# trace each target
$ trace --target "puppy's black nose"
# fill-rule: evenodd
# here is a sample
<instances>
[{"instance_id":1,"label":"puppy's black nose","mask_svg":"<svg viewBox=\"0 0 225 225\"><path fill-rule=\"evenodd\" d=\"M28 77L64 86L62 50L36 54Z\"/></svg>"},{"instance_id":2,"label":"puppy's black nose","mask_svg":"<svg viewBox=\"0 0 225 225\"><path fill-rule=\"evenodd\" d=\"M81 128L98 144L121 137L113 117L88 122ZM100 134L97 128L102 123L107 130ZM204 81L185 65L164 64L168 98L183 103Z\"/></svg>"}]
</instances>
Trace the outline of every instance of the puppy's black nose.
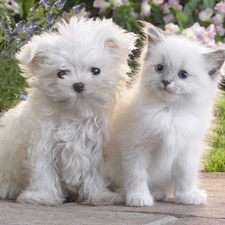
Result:
<instances>
[{"instance_id":1,"label":"puppy's black nose","mask_svg":"<svg viewBox=\"0 0 225 225\"><path fill-rule=\"evenodd\" d=\"M167 80L162 80L162 82L165 87L171 83Z\"/></svg>"},{"instance_id":2,"label":"puppy's black nose","mask_svg":"<svg viewBox=\"0 0 225 225\"><path fill-rule=\"evenodd\" d=\"M84 86L86 86L81 82L77 83L74 83L73 85L73 89L77 92L79 93L83 91L84 90Z\"/></svg>"}]
</instances>

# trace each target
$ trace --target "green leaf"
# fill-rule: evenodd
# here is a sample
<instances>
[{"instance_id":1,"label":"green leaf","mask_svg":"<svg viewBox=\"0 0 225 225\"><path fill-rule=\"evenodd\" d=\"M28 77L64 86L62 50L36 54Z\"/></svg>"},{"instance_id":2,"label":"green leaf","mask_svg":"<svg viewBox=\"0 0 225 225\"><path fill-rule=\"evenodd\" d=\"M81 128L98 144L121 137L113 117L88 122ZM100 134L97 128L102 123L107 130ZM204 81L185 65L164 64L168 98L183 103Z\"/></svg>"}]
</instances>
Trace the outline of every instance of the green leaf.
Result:
<instances>
[{"instance_id":1,"label":"green leaf","mask_svg":"<svg viewBox=\"0 0 225 225\"><path fill-rule=\"evenodd\" d=\"M30 8L32 8L34 6L35 2L35 0L30 0L28 1L24 1L24 9L27 15L30 10Z\"/></svg>"},{"instance_id":2,"label":"green leaf","mask_svg":"<svg viewBox=\"0 0 225 225\"><path fill-rule=\"evenodd\" d=\"M197 6L197 4L201 1L199 0L189 0L188 3L185 4L183 12L187 17L188 15L188 17L192 15L192 14L195 10Z\"/></svg>"},{"instance_id":3,"label":"green leaf","mask_svg":"<svg viewBox=\"0 0 225 225\"><path fill-rule=\"evenodd\" d=\"M213 8L215 6L216 2L215 0L203 0L203 9L209 8Z\"/></svg>"},{"instance_id":4,"label":"green leaf","mask_svg":"<svg viewBox=\"0 0 225 225\"><path fill-rule=\"evenodd\" d=\"M22 18L24 14L23 5L23 3L21 2L17 2L19 6L19 10L20 8L19 12L20 18Z\"/></svg>"}]
</instances>

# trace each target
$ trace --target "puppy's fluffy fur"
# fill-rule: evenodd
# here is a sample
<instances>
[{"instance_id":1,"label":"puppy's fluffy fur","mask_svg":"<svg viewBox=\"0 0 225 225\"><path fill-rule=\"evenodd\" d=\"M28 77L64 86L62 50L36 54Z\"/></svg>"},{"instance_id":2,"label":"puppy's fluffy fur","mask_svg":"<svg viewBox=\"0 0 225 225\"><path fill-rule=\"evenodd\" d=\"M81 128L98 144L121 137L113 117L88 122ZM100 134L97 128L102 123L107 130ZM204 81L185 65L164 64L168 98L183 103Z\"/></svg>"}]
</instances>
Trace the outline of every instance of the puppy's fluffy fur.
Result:
<instances>
[{"instance_id":1,"label":"puppy's fluffy fur","mask_svg":"<svg viewBox=\"0 0 225 225\"><path fill-rule=\"evenodd\" d=\"M108 204L120 202L120 195L107 191L108 184L104 176L102 150L104 142L108 137L109 117L116 98L116 94L120 89L128 71L127 58L134 46L136 38L134 34L125 32L110 20L87 20L83 18L78 19L73 17L68 24L63 21L57 24L57 31L36 36L27 44L21 50L16 56L20 63L20 67L30 86L27 100L7 112L1 120L0 129L0 198L5 199L17 199L17 202L50 205L60 205L67 197L89 204Z\"/></svg>"},{"instance_id":2,"label":"puppy's fluffy fur","mask_svg":"<svg viewBox=\"0 0 225 225\"><path fill-rule=\"evenodd\" d=\"M114 117L111 139L106 150L106 162L108 174L114 187L121 187L125 192L126 204L130 206L151 206L154 200L166 200L173 192L176 202L186 204L203 204L207 201L204 193L198 189L196 185L199 155L204 135L210 116L213 98L217 89L217 81L220 75L220 71L225 59L225 50L220 49L212 51L184 37L176 35L167 36L164 32L150 24L146 24L147 41L146 48L148 52L143 52L142 70L135 86L119 105Z\"/></svg>"}]
</instances>

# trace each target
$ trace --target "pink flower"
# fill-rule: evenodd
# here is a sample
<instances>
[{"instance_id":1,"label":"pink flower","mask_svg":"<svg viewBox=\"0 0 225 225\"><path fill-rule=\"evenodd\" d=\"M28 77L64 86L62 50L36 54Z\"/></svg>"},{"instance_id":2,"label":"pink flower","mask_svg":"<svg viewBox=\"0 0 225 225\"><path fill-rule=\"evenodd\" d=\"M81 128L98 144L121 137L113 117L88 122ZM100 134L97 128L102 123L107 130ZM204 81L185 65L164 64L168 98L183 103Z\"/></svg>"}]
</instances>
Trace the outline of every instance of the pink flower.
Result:
<instances>
[{"instance_id":1,"label":"pink flower","mask_svg":"<svg viewBox=\"0 0 225 225\"><path fill-rule=\"evenodd\" d=\"M211 18L211 22L212 22L217 25L223 23L224 21L224 15L217 13L216 15Z\"/></svg>"},{"instance_id":2,"label":"pink flower","mask_svg":"<svg viewBox=\"0 0 225 225\"><path fill-rule=\"evenodd\" d=\"M127 0L111 0L110 2L115 6L113 7L118 7L122 5L124 5L130 2Z\"/></svg>"},{"instance_id":3,"label":"pink flower","mask_svg":"<svg viewBox=\"0 0 225 225\"><path fill-rule=\"evenodd\" d=\"M154 4L158 5L163 3L165 1L163 0L152 0Z\"/></svg>"},{"instance_id":4,"label":"pink flower","mask_svg":"<svg viewBox=\"0 0 225 225\"><path fill-rule=\"evenodd\" d=\"M106 0L95 0L93 3L93 7L98 8L99 8L99 12L100 14L104 14L105 10L110 6L110 3L105 1Z\"/></svg>"},{"instance_id":5,"label":"pink flower","mask_svg":"<svg viewBox=\"0 0 225 225\"><path fill-rule=\"evenodd\" d=\"M179 4L179 0L169 0L168 3L169 7L170 7L175 10L179 12L182 12L182 7L183 9L182 5Z\"/></svg>"},{"instance_id":6,"label":"pink flower","mask_svg":"<svg viewBox=\"0 0 225 225\"><path fill-rule=\"evenodd\" d=\"M169 14L165 16L164 15L163 19L165 23L166 24L170 22L173 22L174 20L174 16L171 14Z\"/></svg>"},{"instance_id":7,"label":"pink flower","mask_svg":"<svg viewBox=\"0 0 225 225\"><path fill-rule=\"evenodd\" d=\"M217 47L224 48L225 48L225 43L222 42L218 42L217 45Z\"/></svg>"},{"instance_id":8,"label":"pink flower","mask_svg":"<svg viewBox=\"0 0 225 225\"><path fill-rule=\"evenodd\" d=\"M141 6L141 11L140 15L143 17L147 17L150 16L151 12L151 6L149 5L147 0L143 0Z\"/></svg>"},{"instance_id":9,"label":"pink flower","mask_svg":"<svg viewBox=\"0 0 225 225\"><path fill-rule=\"evenodd\" d=\"M179 4L179 0L170 0L167 2L171 5L175 5Z\"/></svg>"},{"instance_id":10,"label":"pink flower","mask_svg":"<svg viewBox=\"0 0 225 225\"><path fill-rule=\"evenodd\" d=\"M225 30L222 24L220 24L216 26L216 30L217 32L221 37L225 35Z\"/></svg>"},{"instance_id":11,"label":"pink flower","mask_svg":"<svg viewBox=\"0 0 225 225\"><path fill-rule=\"evenodd\" d=\"M212 11L214 10L210 8L206 8L206 9L201 11L199 14L199 19L202 21L210 21L211 16L212 16L214 11Z\"/></svg>"},{"instance_id":12,"label":"pink flower","mask_svg":"<svg viewBox=\"0 0 225 225\"><path fill-rule=\"evenodd\" d=\"M172 34L176 33L180 31L180 28L176 25L172 23L169 23L165 25L165 32L171 34L172 32Z\"/></svg>"},{"instance_id":13,"label":"pink flower","mask_svg":"<svg viewBox=\"0 0 225 225\"><path fill-rule=\"evenodd\" d=\"M210 39L214 39L214 38L216 34L216 28L214 24L209 25L206 29L206 30L208 33L208 35L212 38Z\"/></svg>"},{"instance_id":14,"label":"pink flower","mask_svg":"<svg viewBox=\"0 0 225 225\"><path fill-rule=\"evenodd\" d=\"M164 14L169 14L170 12L169 4L167 3L163 3L165 4L162 4L160 8L163 14L166 15Z\"/></svg>"},{"instance_id":15,"label":"pink flower","mask_svg":"<svg viewBox=\"0 0 225 225\"><path fill-rule=\"evenodd\" d=\"M215 24L211 24L208 28L201 27L199 23L195 23L192 27L186 29L181 33L187 36L192 39L201 41L201 43L205 44L207 46L215 46L215 42L214 38L216 34Z\"/></svg>"},{"instance_id":16,"label":"pink flower","mask_svg":"<svg viewBox=\"0 0 225 225\"><path fill-rule=\"evenodd\" d=\"M216 10L220 13L223 14L225 14L225 2L224 1L220 1L222 2L217 3L214 8Z\"/></svg>"}]
</instances>

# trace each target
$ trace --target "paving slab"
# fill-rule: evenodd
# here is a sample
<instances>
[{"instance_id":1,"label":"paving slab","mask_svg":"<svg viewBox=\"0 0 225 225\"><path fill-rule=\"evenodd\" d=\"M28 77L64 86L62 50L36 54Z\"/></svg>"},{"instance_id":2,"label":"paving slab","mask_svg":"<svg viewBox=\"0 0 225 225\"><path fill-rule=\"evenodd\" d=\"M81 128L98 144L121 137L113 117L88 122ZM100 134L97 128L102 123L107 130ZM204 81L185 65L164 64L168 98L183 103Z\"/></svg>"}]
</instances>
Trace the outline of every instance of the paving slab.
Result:
<instances>
[{"instance_id":1,"label":"paving slab","mask_svg":"<svg viewBox=\"0 0 225 225\"><path fill-rule=\"evenodd\" d=\"M173 199L171 199L167 202L157 202L151 207L137 207L115 206L100 206L96 207L92 206L81 205L74 203L68 203L55 207L41 206L26 204L18 204L12 201L6 201L0 200L0 225L65 225L69 224L82 225L171 225L209 225L225 225L225 173L199 173L199 188L206 190L208 197L206 206L199 206L175 204Z\"/></svg>"}]
</instances>

